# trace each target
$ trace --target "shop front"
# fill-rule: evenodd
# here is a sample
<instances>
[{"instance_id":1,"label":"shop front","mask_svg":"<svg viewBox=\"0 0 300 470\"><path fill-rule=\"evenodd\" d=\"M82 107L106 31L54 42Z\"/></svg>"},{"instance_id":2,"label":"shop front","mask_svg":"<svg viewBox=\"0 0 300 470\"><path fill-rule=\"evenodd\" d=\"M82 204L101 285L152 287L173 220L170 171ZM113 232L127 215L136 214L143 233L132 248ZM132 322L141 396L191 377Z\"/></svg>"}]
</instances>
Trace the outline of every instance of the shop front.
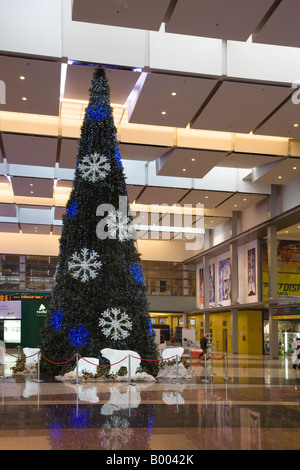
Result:
<instances>
[{"instance_id":1,"label":"shop front","mask_svg":"<svg viewBox=\"0 0 300 470\"><path fill-rule=\"evenodd\" d=\"M293 304L295 305L287 305L279 307L274 311L274 319L278 321L278 350L280 355L286 355L288 356L292 354L294 350L292 345L296 338L300 337L300 305ZM269 324L268 313L266 310L264 313L264 354L269 354Z\"/></svg>"},{"instance_id":2,"label":"shop front","mask_svg":"<svg viewBox=\"0 0 300 470\"><path fill-rule=\"evenodd\" d=\"M40 340L40 332L44 325L46 316L47 316L50 302L50 294L44 294L10 293L1 294L0 307L0 341L4 341L7 349L11 349L17 346L28 347L34 348L39 346Z\"/></svg>"}]
</instances>

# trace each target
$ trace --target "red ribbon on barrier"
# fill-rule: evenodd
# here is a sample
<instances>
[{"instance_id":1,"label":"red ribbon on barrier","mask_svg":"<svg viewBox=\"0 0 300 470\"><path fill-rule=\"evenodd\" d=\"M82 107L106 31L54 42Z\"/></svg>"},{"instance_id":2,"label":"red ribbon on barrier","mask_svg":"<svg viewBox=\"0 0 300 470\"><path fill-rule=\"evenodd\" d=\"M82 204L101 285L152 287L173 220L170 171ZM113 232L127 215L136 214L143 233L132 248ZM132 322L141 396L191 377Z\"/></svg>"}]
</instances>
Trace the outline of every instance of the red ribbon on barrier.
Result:
<instances>
[{"instance_id":1,"label":"red ribbon on barrier","mask_svg":"<svg viewBox=\"0 0 300 470\"><path fill-rule=\"evenodd\" d=\"M165 359L161 358L162 359L146 359L133 356L131 356L132 358L144 361L153 362L168 361L174 358L176 358L176 355ZM125 357L121 360L115 363L107 365L104 365L94 364L86 359L84 357L80 356L81 358L92 365L99 367L110 367L124 361L128 356ZM70 359L63 362L55 362L48 359L42 354L41 353L41 357L42 357L47 361L53 364L60 365L67 363L74 359L75 355L71 358ZM204 358L206 356L202 355L204 356L198 361L194 363L189 363L181 359L180 362L182 362L188 365L196 365L200 363ZM217 360L221 360L225 358L225 354L222 356L218 358L213 354L209 356L206 357L210 358ZM38 352L37 352L30 356L22 356L26 358L32 357L38 354ZM7 352L8 350L6 350L6 354L10 355L11 357L20 358L17 356L15 356ZM13 348L9 349L9 350L16 349L19 347L15 347L17 348ZM22 346L21 349L23 349Z\"/></svg>"}]
</instances>

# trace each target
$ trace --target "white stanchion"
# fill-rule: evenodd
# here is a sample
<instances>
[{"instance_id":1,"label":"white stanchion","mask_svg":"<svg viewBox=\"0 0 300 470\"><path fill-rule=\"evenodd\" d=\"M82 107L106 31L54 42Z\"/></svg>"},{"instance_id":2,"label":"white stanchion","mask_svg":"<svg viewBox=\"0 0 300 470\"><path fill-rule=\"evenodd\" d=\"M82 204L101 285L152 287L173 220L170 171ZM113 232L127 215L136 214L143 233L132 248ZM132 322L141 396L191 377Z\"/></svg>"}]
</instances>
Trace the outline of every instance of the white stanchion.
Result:
<instances>
[{"instance_id":1,"label":"white stanchion","mask_svg":"<svg viewBox=\"0 0 300 470\"><path fill-rule=\"evenodd\" d=\"M132 383L131 378L131 356L130 354L127 356L128 360L128 371L127 369L129 381L128 382L126 385L129 386L136 386L134 385L136 384Z\"/></svg>"},{"instance_id":2,"label":"white stanchion","mask_svg":"<svg viewBox=\"0 0 300 470\"><path fill-rule=\"evenodd\" d=\"M40 383L43 381L40 378L40 366L41 352L38 352L37 354L38 358L37 371L37 379L34 381Z\"/></svg>"},{"instance_id":3,"label":"white stanchion","mask_svg":"<svg viewBox=\"0 0 300 470\"><path fill-rule=\"evenodd\" d=\"M75 384L80 384L79 380L78 382L79 376L79 355L80 354L76 353L76 380Z\"/></svg>"},{"instance_id":4,"label":"white stanchion","mask_svg":"<svg viewBox=\"0 0 300 470\"><path fill-rule=\"evenodd\" d=\"M204 358L205 356L205 379L202 379L202 382L207 383L209 383L209 380L207 378L207 354L205 354Z\"/></svg>"},{"instance_id":5,"label":"white stanchion","mask_svg":"<svg viewBox=\"0 0 300 470\"><path fill-rule=\"evenodd\" d=\"M228 368L227 357L227 353L225 353L225 377L224 375L223 380L230 380L230 377L228 377Z\"/></svg>"}]
</instances>

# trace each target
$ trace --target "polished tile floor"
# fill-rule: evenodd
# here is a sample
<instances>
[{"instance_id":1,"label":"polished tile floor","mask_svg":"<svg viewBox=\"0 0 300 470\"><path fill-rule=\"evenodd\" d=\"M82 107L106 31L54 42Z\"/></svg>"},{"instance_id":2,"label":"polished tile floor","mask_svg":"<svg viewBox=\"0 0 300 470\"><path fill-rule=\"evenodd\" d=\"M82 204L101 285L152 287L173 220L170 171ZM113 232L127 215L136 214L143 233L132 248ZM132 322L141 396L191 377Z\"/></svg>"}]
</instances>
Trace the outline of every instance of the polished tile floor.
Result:
<instances>
[{"instance_id":1,"label":"polished tile floor","mask_svg":"<svg viewBox=\"0 0 300 470\"><path fill-rule=\"evenodd\" d=\"M38 380L36 376L12 375L9 356L0 381L0 450L149 450L153 451L244 450L298 450L300 446L300 370L292 370L290 358L281 357L275 361L266 356L228 355L227 370L221 353L215 353L213 362L208 361L206 370L203 363L192 366L189 379L166 379L151 383L140 382L130 386L124 382L66 382Z\"/></svg>"}]
</instances>

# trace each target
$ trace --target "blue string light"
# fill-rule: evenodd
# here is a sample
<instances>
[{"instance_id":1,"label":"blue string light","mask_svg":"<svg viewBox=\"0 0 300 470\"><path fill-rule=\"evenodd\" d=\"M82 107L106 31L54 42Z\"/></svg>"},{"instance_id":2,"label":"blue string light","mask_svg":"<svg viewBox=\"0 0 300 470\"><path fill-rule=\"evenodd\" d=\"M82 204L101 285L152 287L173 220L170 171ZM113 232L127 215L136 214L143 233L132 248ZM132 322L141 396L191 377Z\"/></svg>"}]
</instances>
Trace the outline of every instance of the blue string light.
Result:
<instances>
[{"instance_id":1,"label":"blue string light","mask_svg":"<svg viewBox=\"0 0 300 470\"><path fill-rule=\"evenodd\" d=\"M74 347L78 347L82 345L87 344L89 335L89 333L83 326L79 326L81 327L71 329L69 335L69 340L73 345Z\"/></svg>"},{"instance_id":2,"label":"blue string light","mask_svg":"<svg viewBox=\"0 0 300 470\"><path fill-rule=\"evenodd\" d=\"M90 120L98 122L106 118L107 114L107 111L106 106L100 105L92 105L91 106L87 108L87 115Z\"/></svg>"},{"instance_id":3,"label":"blue string light","mask_svg":"<svg viewBox=\"0 0 300 470\"><path fill-rule=\"evenodd\" d=\"M115 150L115 157L119 165L122 166L122 164L121 155L120 155L118 147L116 145Z\"/></svg>"}]
</instances>

